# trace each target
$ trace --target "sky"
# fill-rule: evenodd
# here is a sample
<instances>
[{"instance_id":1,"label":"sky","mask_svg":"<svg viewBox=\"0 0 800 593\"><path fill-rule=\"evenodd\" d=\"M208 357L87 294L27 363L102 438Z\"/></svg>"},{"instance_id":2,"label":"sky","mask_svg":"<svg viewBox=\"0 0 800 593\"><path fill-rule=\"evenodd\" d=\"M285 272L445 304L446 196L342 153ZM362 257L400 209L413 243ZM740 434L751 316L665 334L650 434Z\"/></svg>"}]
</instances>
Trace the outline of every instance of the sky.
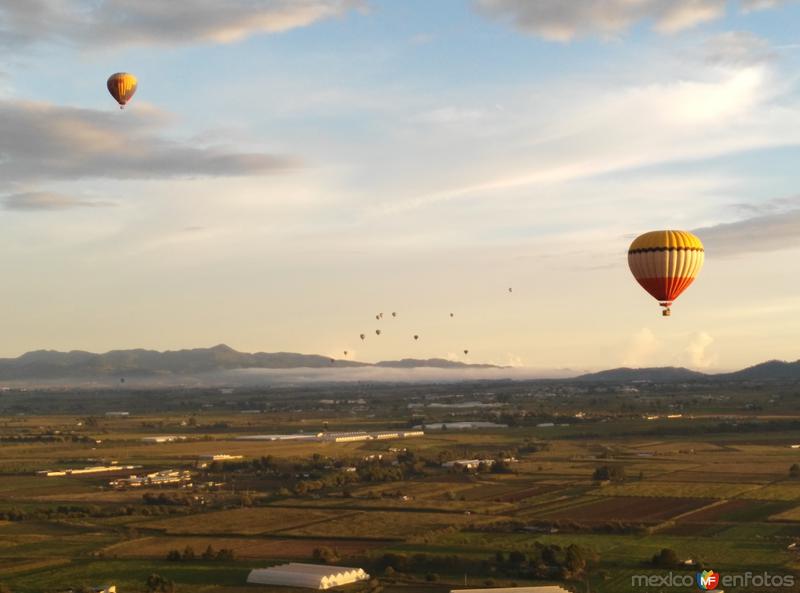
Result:
<instances>
[{"instance_id":1,"label":"sky","mask_svg":"<svg viewBox=\"0 0 800 593\"><path fill-rule=\"evenodd\" d=\"M295 351L370 361L432 356L545 370L677 365L708 371L736 369L766 360L800 358L800 166L800 2L772 0L358 0L201 0L4 0L0 7L0 198L0 357L37 349L188 348L224 343L243 351ZM706 263L695 283L677 300L670 319L634 281L627 266L627 247L638 233L665 228L692 230L706 244ZM140 87L127 109L120 110L104 88L107 76L120 70L135 73Z\"/></svg>"}]
</instances>

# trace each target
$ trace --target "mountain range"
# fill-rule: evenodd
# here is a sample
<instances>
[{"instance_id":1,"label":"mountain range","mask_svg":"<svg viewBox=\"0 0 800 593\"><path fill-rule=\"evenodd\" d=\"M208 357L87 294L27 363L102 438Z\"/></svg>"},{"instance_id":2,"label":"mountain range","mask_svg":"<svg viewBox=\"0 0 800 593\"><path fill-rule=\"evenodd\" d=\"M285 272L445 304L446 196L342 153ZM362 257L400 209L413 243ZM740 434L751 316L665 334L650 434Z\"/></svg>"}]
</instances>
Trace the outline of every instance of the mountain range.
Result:
<instances>
[{"instance_id":1,"label":"mountain range","mask_svg":"<svg viewBox=\"0 0 800 593\"><path fill-rule=\"evenodd\" d=\"M159 352L145 349L116 350L101 354L82 351L61 352L52 350L39 350L26 353L16 358L0 359L0 380L55 379L77 377L115 377L153 375L193 375L212 372L242 369L283 369L348 367L431 368L457 369L462 368L502 368L493 365L481 364L471 364L442 359L406 359L395 361L384 361L373 364L343 359L332 359L328 357L285 352L269 353L247 353L239 352L224 344L212 347Z\"/></svg>"},{"instance_id":2,"label":"mountain range","mask_svg":"<svg viewBox=\"0 0 800 593\"><path fill-rule=\"evenodd\" d=\"M262 352L250 353L239 352L223 344L212 347L159 352L145 349L116 350L101 354L82 351L61 352L52 350L31 351L16 358L0 359L0 380L13 381L89 378L105 379L131 377L174 377L250 369L335 369L340 368L477 370L506 368L489 364L471 364L438 358L393 360L370 363L312 355L285 352L269 353ZM583 382L652 382L656 383L714 381L739 381L800 380L800 361L790 362L773 360L731 373L708 374L681 367L618 368L561 379Z\"/></svg>"},{"instance_id":3,"label":"mountain range","mask_svg":"<svg viewBox=\"0 0 800 593\"><path fill-rule=\"evenodd\" d=\"M687 382L708 380L723 381L741 381L800 380L800 360L791 362L772 360L749 367L735 372L711 374L695 371L681 367L629 368L619 368L581 375L574 379L578 381L597 382L611 382L620 383L641 381L662 383L673 382Z\"/></svg>"}]
</instances>

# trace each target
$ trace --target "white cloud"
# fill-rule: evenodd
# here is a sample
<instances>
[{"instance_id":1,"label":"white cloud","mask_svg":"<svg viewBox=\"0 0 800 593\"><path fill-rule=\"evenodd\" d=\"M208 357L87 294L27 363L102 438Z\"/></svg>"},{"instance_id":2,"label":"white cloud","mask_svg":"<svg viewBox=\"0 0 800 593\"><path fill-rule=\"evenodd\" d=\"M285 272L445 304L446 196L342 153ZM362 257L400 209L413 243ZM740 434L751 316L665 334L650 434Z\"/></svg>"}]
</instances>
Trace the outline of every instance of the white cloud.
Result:
<instances>
[{"instance_id":1,"label":"white cloud","mask_svg":"<svg viewBox=\"0 0 800 593\"><path fill-rule=\"evenodd\" d=\"M707 351L715 339L705 331L696 333L691 336L689 344L685 348L689 366L695 369L707 369L715 365L717 361L717 356Z\"/></svg>"},{"instance_id":2,"label":"white cloud","mask_svg":"<svg viewBox=\"0 0 800 593\"><path fill-rule=\"evenodd\" d=\"M164 116L146 108L123 113L62 107L44 103L21 101L0 101L0 173L4 182L51 179L109 178L113 179L235 176L258 175L289 169L297 165L295 159L261 153L236 151L170 140L164 137Z\"/></svg>"},{"instance_id":3,"label":"white cloud","mask_svg":"<svg viewBox=\"0 0 800 593\"><path fill-rule=\"evenodd\" d=\"M741 255L753 252L763 252L778 251L799 248L798 237L800 237L800 208L788 211L753 217L735 222L725 223L698 229L694 231L703 242L708 256L725 257Z\"/></svg>"},{"instance_id":4,"label":"white cloud","mask_svg":"<svg viewBox=\"0 0 800 593\"><path fill-rule=\"evenodd\" d=\"M569 41L576 37L597 36L608 38L622 33L641 22L649 23L658 32L670 34L685 30L723 17L726 12L726 0L496 0L474 0L480 11L491 16L511 23L520 30L554 41ZM788 2L784 0L742 0L741 7L744 12L773 8Z\"/></svg>"},{"instance_id":5,"label":"white cloud","mask_svg":"<svg viewBox=\"0 0 800 593\"><path fill-rule=\"evenodd\" d=\"M681 64L681 71L646 83L604 88L551 88L545 98L537 96L526 105L515 105L495 114L476 167L461 167L460 185L451 185L394 202L389 208L394 211L414 208L451 200L489 195L507 195L512 189L537 186L545 187L577 179L675 161L699 160L735 152L800 143L800 114L794 96L794 80L782 76L772 63L762 62L720 68L715 65ZM487 175L493 146L504 147L497 151L494 176ZM513 119L513 126L497 125L497 119Z\"/></svg>"},{"instance_id":6,"label":"white cloud","mask_svg":"<svg viewBox=\"0 0 800 593\"><path fill-rule=\"evenodd\" d=\"M631 337L628 349L622 362L623 366L630 367L639 367L646 366L654 360L661 348L661 344L659 340L649 328L642 328Z\"/></svg>"},{"instance_id":7,"label":"white cloud","mask_svg":"<svg viewBox=\"0 0 800 593\"><path fill-rule=\"evenodd\" d=\"M220 0L100 0L89 2L82 0L9 0L0 4L0 43L10 46L39 43L46 41L64 42L79 46L109 47L131 45L172 45L206 43L232 43L260 33L276 33L310 25L318 21L338 16L362 4L361 0Z\"/></svg>"},{"instance_id":8,"label":"white cloud","mask_svg":"<svg viewBox=\"0 0 800 593\"><path fill-rule=\"evenodd\" d=\"M797 0L741 0L742 9L744 12L748 12L769 9L778 7L786 4L797 3Z\"/></svg>"},{"instance_id":9,"label":"white cloud","mask_svg":"<svg viewBox=\"0 0 800 593\"><path fill-rule=\"evenodd\" d=\"M7 210L32 211L47 211L80 208L106 207L115 205L113 202L81 199L54 192L38 191L34 192L25 192L7 195L0 198L3 208Z\"/></svg>"},{"instance_id":10,"label":"white cloud","mask_svg":"<svg viewBox=\"0 0 800 593\"><path fill-rule=\"evenodd\" d=\"M745 66L771 61L776 58L777 54L768 42L764 39L746 31L730 31L711 37L705 41L702 48L706 61L715 65L732 67Z\"/></svg>"},{"instance_id":11,"label":"white cloud","mask_svg":"<svg viewBox=\"0 0 800 593\"><path fill-rule=\"evenodd\" d=\"M654 28L661 32L670 33L693 27L701 23L717 19L725 14L725 0L609 0L602 2L591 0L476 0L479 10L494 17L509 21L522 30L554 41L568 41L576 37L591 35L609 37L621 33L640 21L651 21Z\"/></svg>"}]
</instances>

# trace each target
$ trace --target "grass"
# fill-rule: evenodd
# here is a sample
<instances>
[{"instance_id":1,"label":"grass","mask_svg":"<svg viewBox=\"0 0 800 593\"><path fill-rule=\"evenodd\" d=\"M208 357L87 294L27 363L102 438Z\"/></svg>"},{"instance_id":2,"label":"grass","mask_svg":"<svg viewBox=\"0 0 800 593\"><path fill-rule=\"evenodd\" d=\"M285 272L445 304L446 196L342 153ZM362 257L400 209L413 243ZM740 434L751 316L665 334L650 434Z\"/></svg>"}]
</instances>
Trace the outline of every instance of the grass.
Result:
<instances>
[{"instance_id":1,"label":"grass","mask_svg":"<svg viewBox=\"0 0 800 593\"><path fill-rule=\"evenodd\" d=\"M248 508L198 514L141 523L136 527L162 530L170 534L231 534L252 535L279 532L341 517L342 511L305 508L288 508L263 507L259 508Z\"/></svg>"},{"instance_id":2,"label":"grass","mask_svg":"<svg viewBox=\"0 0 800 593\"><path fill-rule=\"evenodd\" d=\"M758 484L720 484L712 482L701 483L691 482L631 482L631 483L607 485L599 490L598 494L605 496L630 496L653 497L688 498L715 498L724 499L738 497L751 498L754 491L763 488Z\"/></svg>"}]
</instances>

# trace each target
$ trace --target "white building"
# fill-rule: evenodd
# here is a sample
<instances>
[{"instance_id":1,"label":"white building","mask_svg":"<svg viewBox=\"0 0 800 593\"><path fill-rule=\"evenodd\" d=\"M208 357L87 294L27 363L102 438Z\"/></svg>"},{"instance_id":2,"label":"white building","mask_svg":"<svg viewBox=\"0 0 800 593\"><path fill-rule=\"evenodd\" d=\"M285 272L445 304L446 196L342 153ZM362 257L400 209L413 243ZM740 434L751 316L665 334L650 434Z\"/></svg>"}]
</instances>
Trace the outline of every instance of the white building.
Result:
<instances>
[{"instance_id":1,"label":"white building","mask_svg":"<svg viewBox=\"0 0 800 593\"><path fill-rule=\"evenodd\" d=\"M299 563L290 563L263 569L254 569L248 574L247 582L253 584L275 585L308 588L322 590L362 581L368 580L370 575L360 568L355 568Z\"/></svg>"},{"instance_id":2,"label":"white building","mask_svg":"<svg viewBox=\"0 0 800 593\"><path fill-rule=\"evenodd\" d=\"M559 586L550 585L552 586L515 587L505 588L462 589L451 590L451 593L571 593L567 590Z\"/></svg>"},{"instance_id":3,"label":"white building","mask_svg":"<svg viewBox=\"0 0 800 593\"><path fill-rule=\"evenodd\" d=\"M185 436L169 435L164 435L160 436L156 436L144 437L141 440L146 443L165 443L185 440L188 438Z\"/></svg>"}]
</instances>

